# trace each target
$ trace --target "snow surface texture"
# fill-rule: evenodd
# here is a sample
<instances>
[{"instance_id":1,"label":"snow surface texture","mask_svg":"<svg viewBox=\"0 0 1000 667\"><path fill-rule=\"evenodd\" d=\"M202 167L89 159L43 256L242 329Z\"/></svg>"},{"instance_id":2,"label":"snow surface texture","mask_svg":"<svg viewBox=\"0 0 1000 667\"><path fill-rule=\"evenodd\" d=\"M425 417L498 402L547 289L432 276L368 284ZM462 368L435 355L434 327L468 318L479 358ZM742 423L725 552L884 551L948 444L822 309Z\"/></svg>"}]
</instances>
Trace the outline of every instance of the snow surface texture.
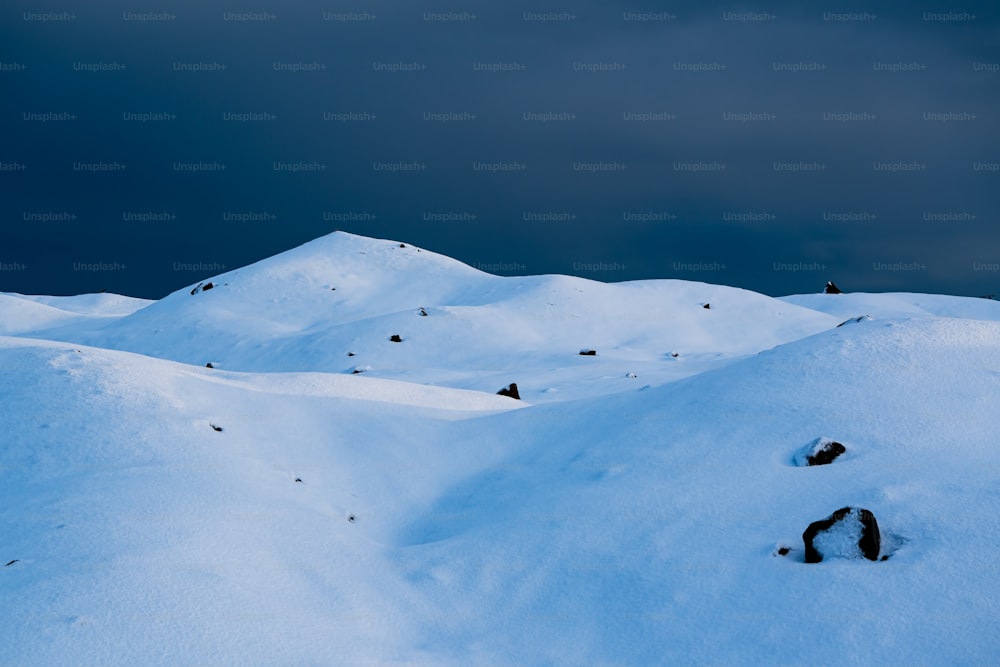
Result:
<instances>
[{"instance_id":1,"label":"snow surface texture","mask_svg":"<svg viewBox=\"0 0 1000 667\"><path fill-rule=\"evenodd\" d=\"M775 299L743 290L681 281L646 281L609 285L560 276L499 278L412 246L337 233L244 269L210 278L216 287L190 295L197 282L153 304L107 295L56 298L0 295L0 521L0 595L8 618L0 628L0 663L21 665L96 664L646 665L651 664L987 664L1000 653L995 613L1000 475L995 448L1000 440L1000 303L927 295L807 295ZM884 562L839 558L806 565L800 535L809 524L848 504L872 509L881 527ZM848 443L848 454L825 466L796 467L795 455L820 436ZM516 381L524 402L494 394ZM863 314L873 317L838 329L840 321Z\"/></svg>"}]
</instances>

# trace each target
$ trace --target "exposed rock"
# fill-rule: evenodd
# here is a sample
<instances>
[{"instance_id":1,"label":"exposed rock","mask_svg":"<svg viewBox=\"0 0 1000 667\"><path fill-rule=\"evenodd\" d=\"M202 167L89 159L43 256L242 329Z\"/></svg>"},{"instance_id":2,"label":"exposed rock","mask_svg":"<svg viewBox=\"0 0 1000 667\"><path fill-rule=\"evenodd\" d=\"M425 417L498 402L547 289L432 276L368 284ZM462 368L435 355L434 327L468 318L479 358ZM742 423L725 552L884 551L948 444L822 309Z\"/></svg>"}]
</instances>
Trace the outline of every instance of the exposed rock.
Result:
<instances>
[{"instance_id":1,"label":"exposed rock","mask_svg":"<svg viewBox=\"0 0 1000 667\"><path fill-rule=\"evenodd\" d=\"M209 424L214 431L218 432L222 432L223 428L219 426L213 424Z\"/></svg>"},{"instance_id":2,"label":"exposed rock","mask_svg":"<svg viewBox=\"0 0 1000 667\"><path fill-rule=\"evenodd\" d=\"M824 293L829 294L839 294L843 292L831 281L828 281L824 289Z\"/></svg>"},{"instance_id":3,"label":"exposed rock","mask_svg":"<svg viewBox=\"0 0 1000 667\"><path fill-rule=\"evenodd\" d=\"M206 363L206 368L213 369L215 368L213 364L211 362L207 362L209 363Z\"/></svg>"},{"instance_id":4,"label":"exposed rock","mask_svg":"<svg viewBox=\"0 0 1000 667\"><path fill-rule=\"evenodd\" d=\"M675 352L672 352L670 355L671 357L676 358L679 356L679 353Z\"/></svg>"},{"instance_id":5,"label":"exposed rock","mask_svg":"<svg viewBox=\"0 0 1000 667\"><path fill-rule=\"evenodd\" d=\"M704 309L710 309L710 303L705 303L703 306Z\"/></svg>"},{"instance_id":6,"label":"exposed rock","mask_svg":"<svg viewBox=\"0 0 1000 667\"><path fill-rule=\"evenodd\" d=\"M392 342L403 342L403 340L398 334L394 334L388 339Z\"/></svg>"},{"instance_id":7,"label":"exposed rock","mask_svg":"<svg viewBox=\"0 0 1000 667\"><path fill-rule=\"evenodd\" d=\"M803 534L803 541L805 545L805 563L817 563L829 557L857 558L862 557L875 562L879 559L881 537L875 517L869 510L855 507L844 507L833 513L829 518L811 523Z\"/></svg>"},{"instance_id":8,"label":"exposed rock","mask_svg":"<svg viewBox=\"0 0 1000 667\"><path fill-rule=\"evenodd\" d=\"M507 387L503 388L497 392L498 395L511 397L517 400L520 400L518 389L516 383L512 383Z\"/></svg>"},{"instance_id":9,"label":"exposed rock","mask_svg":"<svg viewBox=\"0 0 1000 667\"><path fill-rule=\"evenodd\" d=\"M579 350L579 355L584 356L596 356L597 354L596 350L586 348Z\"/></svg>"},{"instance_id":10,"label":"exposed rock","mask_svg":"<svg viewBox=\"0 0 1000 667\"><path fill-rule=\"evenodd\" d=\"M428 316L428 314L425 309L421 307L419 310L419 315L424 317Z\"/></svg>"},{"instance_id":11,"label":"exposed rock","mask_svg":"<svg viewBox=\"0 0 1000 667\"><path fill-rule=\"evenodd\" d=\"M852 318L851 318L837 325L837 328L841 327L847 324L854 323L859 323L863 321L870 321L872 318L868 315L864 315Z\"/></svg>"},{"instance_id":12,"label":"exposed rock","mask_svg":"<svg viewBox=\"0 0 1000 667\"><path fill-rule=\"evenodd\" d=\"M810 466L825 465L831 463L839 456L846 452L846 447L842 444L832 439L820 437L815 439L797 452L793 459L796 466Z\"/></svg>"},{"instance_id":13,"label":"exposed rock","mask_svg":"<svg viewBox=\"0 0 1000 667\"><path fill-rule=\"evenodd\" d=\"M214 288L214 284L211 282L207 282L201 289L202 291L206 291Z\"/></svg>"}]
</instances>

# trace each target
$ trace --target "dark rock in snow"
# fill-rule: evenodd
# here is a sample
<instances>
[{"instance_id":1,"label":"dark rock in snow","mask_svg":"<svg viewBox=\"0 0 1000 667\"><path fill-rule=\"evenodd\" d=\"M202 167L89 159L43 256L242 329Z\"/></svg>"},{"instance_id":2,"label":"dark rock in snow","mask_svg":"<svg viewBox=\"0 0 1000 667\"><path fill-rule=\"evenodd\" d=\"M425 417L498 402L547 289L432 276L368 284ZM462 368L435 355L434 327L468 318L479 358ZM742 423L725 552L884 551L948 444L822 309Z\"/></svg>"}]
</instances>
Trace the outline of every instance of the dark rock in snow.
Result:
<instances>
[{"instance_id":1,"label":"dark rock in snow","mask_svg":"<svg viewBox=\"0 0 1000 667\"><path fill-rule=\"evenodd\" d=\"M839 294L843 292L831 281L828 281L824 289L824 293L829 294Z\"/></svg>"},{"instance_id":2,"label":"dark rock in snow","mask_svg":"<svg viewBox=\"0 0 1000 667\"><path fill-rule=\"evenodd\" d=\"M355 356L355 353L351 352L348 352L347 355L348 357L352 357Z\"/></svg>"},{"instance_id":3,"label":"dark rock in snow","mask_svg":"<svg viewBox=\"0 0 1000 667\"><path fill-rule=\"evenodd\" d=\"M404 243L400 243L399 247L401 248L405 248L407 247Z\"/></svg>"},{"instance_id":4,"label":"dark rock in snow","mask_svg":"<svg viewBox=\"0 0 1000 667\"><path fill-rule=\"evenodd\" d=\"M580 349L579 354L581 356L596 356L597 354L596 350L584 348L586 349Z\"/></svg>"},{"instance_id":5,"label":"dark rock in snow","mask_svg":"<svg viewBox=\"0 0 1000 667\"><path fill-rule=\"evenodd\" d=\"M846 452L846 447L842 444L836 441L826 438L821 437L814 440L794 455L794 463L798 466L810 466L825 465L831 463L839 456Z\"/></svg>"},{"instance_id":6,"label":"dark rock in snow","mask_svg":"<svg viewBox=\"0 0 1000 667\"><path fill-rule=\"evenodd\" d=\"M851 318L837 325L837 328L841 327L847 324L854 323L859 323L866 320L870 321L872 318L868 315L864 315L853 318Z\"/></svg>"},{"instance_id":7,"label":"dark rock in snow","mask_svg":"<svg viewBox=\"0 0 1000 667\"><path fill-rule=\"evenodd\" d=\"M302 479L297 477L296 477L294 481L294 482L298 483L302 483Z\"/></svg>"},{"instance_id":8,"label":"dark rock in snow","mask_svg":"<svg viewBox=\"0 0 1000 667\"><path fill-rule=\"evenodd\" d=\"M674 358L677 358L679 355L680 354L676 352L672 352L670 356Z\"/></svg>"},{"instance_id":9,"label":"dark rock in snow","mask_svg":"<svg viewBox=\"0 0 1000 667\"><path fill-rule=\"evenodd\" d=\"M206 291L214 288L214 284L212 282L208 282L202 287L202 291Z\"/></svg>"},{"instance_id":10,"label":"dark rock in snow","mask_svg":"<svg viewBox=\"0 0 1000 667\"><path fill-rule=\"evenodd\" d=\"M390 338L389 340L392 342L403 342L401 337L397 334L393 334Z\"/></svg>"},{"instance_id":11,"label":"dark rock in snow","mask_svg":"<svg viewBox=\"0 0 1000 667\"><path fill-rule=\"evenodd\" d=\"M19 562L19 560L18 559L14 559L5 564L4 567L8 567Z\"/></svg>"},{"instance_id":12,"label":"dark rock in snow","mask_svg":"<svg viewBox=\"0 0 1000 667\"><path fill-rule=\"evenodd\" d=\"M520 400L518 389L516 383L512 383L507 387L503 388L496 393L502 396L507 396L515 399Z\"/></svg>"},{"instance_id":13,"label":"dark rock in snow","mask_svg":"<svg viewBox=\"0 0 1000 667\"><path fill-rule=\"evenodd\" d=\"M223 430L223 428L219 426L213 425L215 424L210 424L211 428L215 431L218 432L222 432Z\"/></svg>"},{"instance_id":14,"label":"dark rock in snow","mask_svg":"<svg viewBox=\"0 0 1000 667\"><path fill-rule=\"evenodd\" d=\"M348 521L352 523L356 522L357 518L355 514L349 514L347 518Z\"/></svg>"},{"instance_id":15,"label":"dark rock in snow","mask_svg":"<svg viewBox=\"0 0 1000 667\"><path fill-rule=\"evenodd\" d=\"M705 303L703 306L704 309L710 309L710 303Z\"/></svg>"},{"instance_id":16,"label":"dark rock in snow","mask_svg":"<svg viewBox=\"0 0 1000 667\"><path fill-rule=\"evenodd\" d=\"M214 367L214 366L211 362L207 362L209 363L206 363L206 368L213 369Z\"/></svg>"},{"instance_id":17,"label":"dark rock in snow","mask_svg":"<svg viewBox=\"0 0 1000 667\"><path fill-rule=\"evenodd\" d=\"M878 561L881 542L880 532L874 515L867 509L852 507L844 507L833 513L829 518L811 523L803 534L803 541L805 545L805 563L817 563L829 557L856 558L860 556L873 561Z\"/></svg>"},{"instance_id":18,"label":"dark rock in snow","mask_svg":"<svg viewBox=\"0 0 1000 667\"><path fill-rule=\"evenodd\" d=\"M428 316L428 314L424 308L420 308L419 311L419 315L424 317Z\"/></svg>"},{"instance_id":19,"label":"dark rock in snow","mask_svg":"<svg viewBox=\"0 0 1000 667\"><path fill-rule=\"evenodd\" d=\"M193 295L197 294L200 291L206 291L214 288L214 284L211 282L206 283L199 283L195 288L191 290L190 294Z\"/></svg>"}]
</instances>

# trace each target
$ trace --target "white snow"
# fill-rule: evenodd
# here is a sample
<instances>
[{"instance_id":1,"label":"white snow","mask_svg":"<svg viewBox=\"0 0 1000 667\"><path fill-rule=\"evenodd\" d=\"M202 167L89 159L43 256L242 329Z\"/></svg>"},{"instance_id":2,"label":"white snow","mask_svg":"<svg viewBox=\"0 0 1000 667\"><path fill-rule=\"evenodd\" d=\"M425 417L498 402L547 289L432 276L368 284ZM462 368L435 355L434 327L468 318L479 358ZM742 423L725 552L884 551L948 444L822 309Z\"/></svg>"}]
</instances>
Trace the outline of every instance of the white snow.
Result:
<instances>
[{"instance_id":1,"label":"white snow","mask_svg":"<svg viewBox=\"0 0 1000 667\"><path fill-rule=\"evenodd\" d=\"M112 294L91 294L68 297L35 296L11 293L0 293L0 335L28 335L51 334L52 330L71 325L78 331L86 327L104 324L111 320L128 315L153 302Z\"/></svg>"},{"instance_id":2,"label":"white snow","mask_svg":"<svg viewBox=\"0 0 1000 667\"><path fill-rule=\"evenodd\" d=\"M378 377L493 392L516 381L524 399L538 403L556 399L556 394L541 392L546 386L559 390L558 401L632 389L623 376L639 364L647 366L646 382L657 384L684 377L836 325L840 319L740 289L676 280L656 280L609 284L564 276L500 277L483 273L454 260L416 247L336 232L262 262L211 278L215 288L191 294L196 282L142 309L86 331L64 328L44 334L47 338L128 351L203 366L209 362L232 371L314 371L350 373L359 365ZM597 349L597 357L579 356L582 348ZM679 355L673 364L659 363L675 350ZM402 336L404 343L389 343L393 333ZM700 307L705 300L714 304L710 311Z\"/></svg>"},{"instance_id":3,"label":"white snow","mask_svg":"<svg viewBox=\"0 0 1000 667\"><path fill-rule=\"evenodd\" d=\"M834 523L830 528L819 532L813 540L813 546L825 560L829 558L851 558L855 559L864 557L859 546L863 531L863 525L855 507L841 520Z\"/></svg>"},{"instance_id":4,"label":"white snow","mask_svg":"<svg viewBox=\"0 0 1000 667\"><path fill-rule=\"evenodd\" d=\"M0 536L1 662L12 664L360 664L401 665L990 663L1000 651L995 625L1000 435L1000 303L933 295L805 295L776 299L729 287L669 280L606 284L559 276L499 278L407 244L337 233L243 269L210 278L216 288L190 295L194 283L155 303L98 297L0 297ZM801 534L809 524L847 505L870 508L881 528L884 562L836 558L817 564L803 563ZM850 454L827 466L796 467L794 455L821 436L847 443ZM516 381L524 402L494 394ZM874 319L839 328L836 324L865 312Z\"/></svg>"}]
</instances>

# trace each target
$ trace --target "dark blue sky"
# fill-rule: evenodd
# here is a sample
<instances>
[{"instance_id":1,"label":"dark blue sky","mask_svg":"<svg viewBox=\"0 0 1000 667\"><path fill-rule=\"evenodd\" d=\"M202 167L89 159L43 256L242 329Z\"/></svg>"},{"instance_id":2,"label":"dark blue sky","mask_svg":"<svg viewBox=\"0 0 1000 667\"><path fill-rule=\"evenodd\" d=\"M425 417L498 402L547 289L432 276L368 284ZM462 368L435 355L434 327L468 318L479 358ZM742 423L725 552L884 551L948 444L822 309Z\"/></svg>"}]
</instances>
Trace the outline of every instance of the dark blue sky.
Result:
<instances>
[{"instance_id":1,"label":"dark blue sky","mask_svg":"<svg viewBox=\"0 0 1000 667\"><path fill-rule=\"evenodd\" d=\"M608 281L673 277L736 285L772 294L818 291L829 278L848 291L911 290L976 295L1000 292L1000 8L995 2L766 4L610 2L541 3L309 2L287 3L89 3L86 8L12 0L0 10L0 291L64 294L104 290L155 298L208 275L255 261L337 229L410 242L501 274L566 273Z\"/></svg>"}]
</instances>

